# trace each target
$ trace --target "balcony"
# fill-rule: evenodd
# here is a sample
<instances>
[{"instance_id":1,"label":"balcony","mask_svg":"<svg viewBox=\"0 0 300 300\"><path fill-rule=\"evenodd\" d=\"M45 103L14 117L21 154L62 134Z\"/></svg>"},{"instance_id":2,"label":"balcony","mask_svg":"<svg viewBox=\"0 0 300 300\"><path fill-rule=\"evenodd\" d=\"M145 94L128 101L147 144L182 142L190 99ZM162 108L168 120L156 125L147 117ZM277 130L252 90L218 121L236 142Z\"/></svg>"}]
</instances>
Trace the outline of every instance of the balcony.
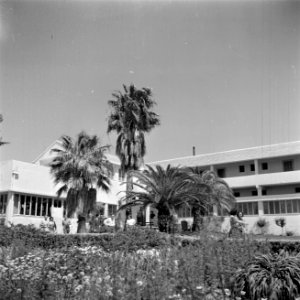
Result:
<instances>
[{"instance_id":1,"label":"balcony","mask_svg":"<svg viewBox=\"0 0 300 300\"><path fill-rule=\"evenodd\" d=\"M267 185L269 186L274 185L289 184L300 183L300 172L298 169L297 171L283 172L274 173L260 174L245 176L234 177L228 178L224 178L231 188L253 187L254 186L263 186Z\"/></svg>"}]
</instances>

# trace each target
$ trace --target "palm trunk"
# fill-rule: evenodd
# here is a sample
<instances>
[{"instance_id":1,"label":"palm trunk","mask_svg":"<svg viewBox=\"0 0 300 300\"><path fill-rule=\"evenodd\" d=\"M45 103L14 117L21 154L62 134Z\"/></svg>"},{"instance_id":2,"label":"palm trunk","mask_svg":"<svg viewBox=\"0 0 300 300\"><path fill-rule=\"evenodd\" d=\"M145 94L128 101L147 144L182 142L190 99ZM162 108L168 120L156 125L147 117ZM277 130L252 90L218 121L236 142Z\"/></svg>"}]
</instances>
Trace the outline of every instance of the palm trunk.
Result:
<instances>
[{"instance_id":1,"label":"palm trunk","mask_svg":"<svg viewBox=\"0 0 300 300\"><path fill-rule=\"evenodd\" d=\"M201 208L199 207L193 207L192 211L193 221L192 229L193 231L200 232L201 228L202 221L201 212Z\"/></svg>"}]
</instances>

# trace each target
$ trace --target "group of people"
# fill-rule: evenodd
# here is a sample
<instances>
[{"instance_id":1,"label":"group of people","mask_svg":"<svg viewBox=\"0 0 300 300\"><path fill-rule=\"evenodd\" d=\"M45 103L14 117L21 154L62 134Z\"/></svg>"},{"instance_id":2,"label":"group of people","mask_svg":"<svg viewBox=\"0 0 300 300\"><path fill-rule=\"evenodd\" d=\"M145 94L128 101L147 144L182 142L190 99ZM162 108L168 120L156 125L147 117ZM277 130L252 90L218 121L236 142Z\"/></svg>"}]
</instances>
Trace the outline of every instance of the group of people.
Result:
<instances>
[{"instance_id":1,"label":"group of people","mask_svg":"<svg viewBox=\"0 0 300 300\"><path fill-rule=\"evenodd\" d=\"M230 225L231 227L229 232L229 236L242 235L245 233L245 228L247 224L243 219L243 213L238 211L235 208L230 211Z\"/></svg>"},{"instance_id":2,"label":"group of people","mask_svg":"<svg viewBox=\"0 0 300 300\"><path fill-rule=\"evenodd\" d=\"M44 218L40 224L40 229L47 232L54 233L56 232L57 228L56 224L53 218L53 217L44 216Z\"/></svg>"}]
</instances>

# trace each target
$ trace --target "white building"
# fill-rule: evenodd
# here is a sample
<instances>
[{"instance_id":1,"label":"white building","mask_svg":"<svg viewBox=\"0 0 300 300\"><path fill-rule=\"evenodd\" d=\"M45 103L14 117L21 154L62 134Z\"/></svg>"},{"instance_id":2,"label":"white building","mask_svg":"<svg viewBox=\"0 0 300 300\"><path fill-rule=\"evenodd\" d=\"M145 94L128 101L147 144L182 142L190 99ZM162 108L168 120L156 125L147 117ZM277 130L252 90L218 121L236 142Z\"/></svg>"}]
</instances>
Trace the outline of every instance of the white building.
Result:
<instances>
[{"instance_id":1,"label":"white building","mask_svg":"<svg viewBox=\"0 0 300 300\"><path fill-rule=\"evenodd\" d=\"M176 166L198 166L216 171L219 176L224 178L233 190L236 198L238 207L245 215L245 221L249 223L248 232L259 232L255 224L260 217L268 221L268 232L281 235L281 229L276 225L274 220L279 217L285 217L287 222L286 229L300 236L300 141L294 142L215 153L173 159L151 163L151 165L160 165L165 167L169 164ZM57 199L56 193L57 189L54 184L47 165L52 155L50 150L58 143L56 142L47 149L32 163L21 162L15 160L0 162L0 218L5 219L5 222L39 225L44 215L53 215L58 226L60 226L63 213L62 201ZM106 155L114 167L111 190L108 194L99 190L97 194L97 202L105 203L105 215L107 216L115 213L121 194L126 188L119 180L119 170L120 164L118 158L112 155ZM192 222L191 213L188 208L179 209L179 218ZM223 230L229 230L228 218L223 225ZM146 222L149 221L149 207L146 214ZM135 218L137 212L133 212Z\"/></svg>"},{"instance_id":2,"label":"white building","mask_svg":"<svg viewBox=\"0 0 300 300\"><path fill-rule=\"evenodd\" d=\"M151 163L151 165L160 165L165 167L169 164L173 166L198 166L207 169L213 170L229 184L233 191L237 201L237 208L244 213L245 220L248 224L248 232L258 232L259 230L255 224L260 217L268 221L268 232L276 234L281 234L281 228L275 224L275 219L283 216L286 220L286 230L294 233L300 236L300 141L230 151L172 159ZM179 209L179 217L191 223L191 211L187 208ZM228 217L223 224L223 230L229 230Z\"/></svg>"},{"instance_id":3,"label":"white building","mask_svg":"<svg viewBox=\"0 0 300 300\"><path fill-rule=\"evenodd\" d=\"M59 146L59 142L57 141L50 146L32 163L24 162L13 160L0 162L0 219L7 224L32 224L38 227L45 215L54 217L58 228L58 232L62 232L61 224L63 217L63 199L58 199L56 193L58 188L54 183L48 164L53 156L51 149ZM118 193L125 188L120 185L118 169L120 164L117 157L107 154L106 156L113 165L114 173L111 182L111 189L109 193L106 193L101 190L97 192L97 202L104 203L104 215L108 216L115 213L117 209L118 199L122 196Z\"/></svg>"}]
</instances>

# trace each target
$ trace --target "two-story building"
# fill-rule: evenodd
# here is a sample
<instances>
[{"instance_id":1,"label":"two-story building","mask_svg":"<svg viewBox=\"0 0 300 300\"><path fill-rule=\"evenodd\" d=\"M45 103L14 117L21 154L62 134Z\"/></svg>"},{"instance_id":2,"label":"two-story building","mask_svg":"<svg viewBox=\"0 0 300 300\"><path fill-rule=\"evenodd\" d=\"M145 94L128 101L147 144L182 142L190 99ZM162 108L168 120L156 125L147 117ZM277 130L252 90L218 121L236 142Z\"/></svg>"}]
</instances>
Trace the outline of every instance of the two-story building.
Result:
<instances>
[{"instance_id":1,"label":"two-story building","mask_svg":"<svg viewBox=\"0 0 300 300\"><path fill-rule=\"evenodd\" d=\"M293 142L263 146L237 150L178 158L150 163L153 165L160 165L165 167L169 164L173 166L198 166L204 169L213 170L229 184L233 191L237 202L237 206L238 210L242 211L248 224L247 228L248 232L259 232L256 223L259 218L263 218L268 222L267 231L276 234L281 234L281 228L275 224L275 219L283 216L286 220L286 229L300 235L300 141ZM180 219L185 219L191 223L191 209L184 207L178 211ZM223 226L224 230L229 230L228 217Z\"/></svg>"},{"instance_id":2,"label":"two-story building","mask_svg":"<svg viewBox=\"0 0 300 300\"><path fill-rule=\"evenodd\" d=\"M259 232L256 223L261 217L268 222L267 232L281 235L281 229L275 223L275 218L282 217L286 219L286 230L291 231L300 236L300 141L208 154L199 155L154 162L150 165L160 165L165 167L169 164L173 166L199 166L204 169L213 170L229 184L233 191L237 201L237 208L244 213L245 221L249 224L247 228L248 232ZM7 223L19 224L17 223L39 225L44 215L54 215L60 231L61 221L63 217L63 199L58 199L56 194L58 187L54 185L48 164L54 154L50 151L60 143L56 141L45 150L35 161L31 163L12 160L0 162L0 218ZM119 176L120 162L116 156L107 153L108 158L113 165L114 169L112 180L111 190L108 194L102 191L97 192L97 202L104 204L104 215L108 216L116 212L122 193L127 187L121 184ZM185 219L190 223L192 222L191 209L187 207L182 207L178 211L181 220ZM150 209L149 206L145 213L145 222L149 221ZM224 231L229 230L228 217L223 224ZM133 217L136 217L137 210L133 210Z\"/></svg>"}]
</instances>

